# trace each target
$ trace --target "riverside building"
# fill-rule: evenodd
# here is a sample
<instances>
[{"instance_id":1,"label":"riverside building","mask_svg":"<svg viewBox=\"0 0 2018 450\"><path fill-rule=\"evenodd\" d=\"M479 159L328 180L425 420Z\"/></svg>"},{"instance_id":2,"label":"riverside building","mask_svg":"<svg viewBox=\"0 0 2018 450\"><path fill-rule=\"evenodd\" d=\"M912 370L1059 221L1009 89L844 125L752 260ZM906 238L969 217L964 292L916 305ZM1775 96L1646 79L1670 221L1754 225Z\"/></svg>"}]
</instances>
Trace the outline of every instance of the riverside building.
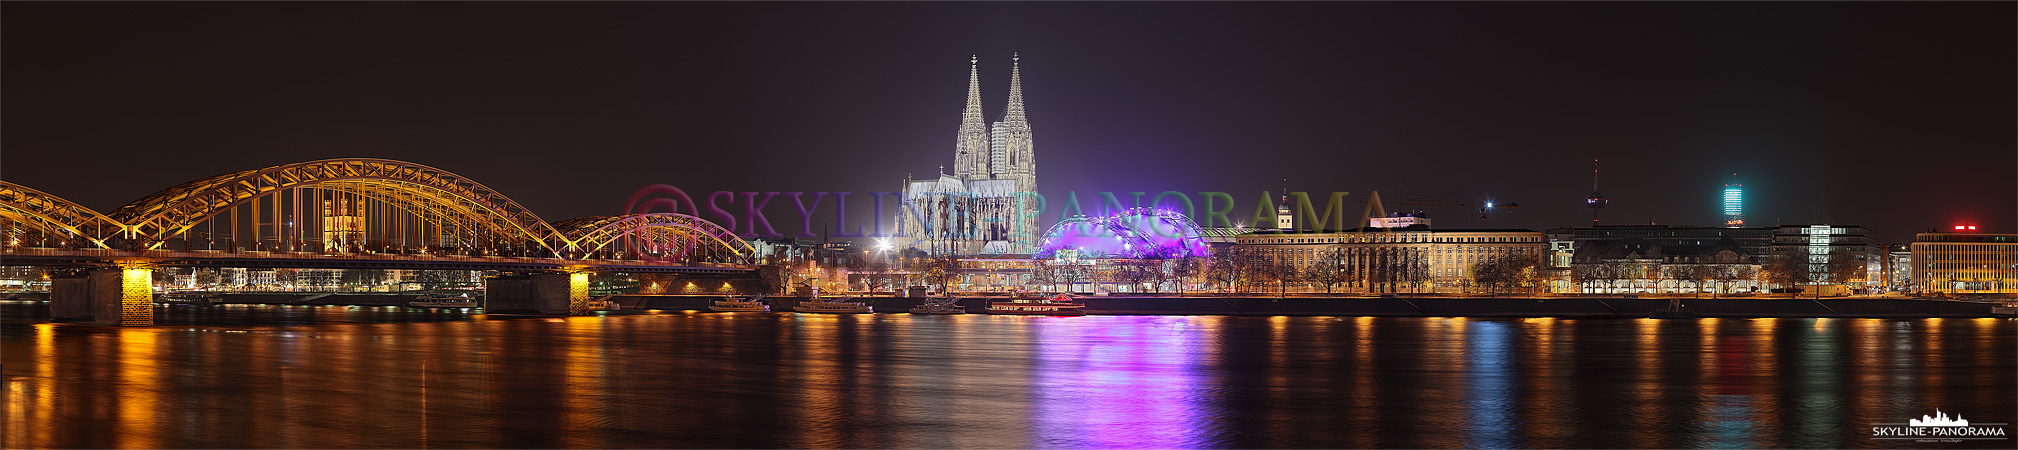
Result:
<instances>
[{"instance_id":1,"label":"riverside building","mask_svg":"<svg viewBox=\"0 0 2018 450\"><path fill-rule=\"evenodd\" d=\"M1976 233L1964 228L1963 232L1941 232L1919 233L1910 247L1911 280L1923 291L1945 293L2005 293L2018 292L2018 234L1998 234Z\"/></svg>"},{"instance_id":2,"label":"riverside building","mask_svg":"<svg viewBox=\"0 0 2018 450\"><path fill-rule=\"evenodd\" d=\"M1344 283L1345 291L1453 293L1481 290L1471 283L1471 269L1478 263L1502 258L1533 263L1537 271L1542 270L1548 245L1542 232L1523 229L1463 229L1437 230L1424 227L1410 227L1379 231L1316 233L1277 232L1269 229L1236 237L1238 247L1262 262L1287 264L1304 271L1317 264L1333 249L1341 250L1352 273L1351 281ZM1300 290L1313 290L1307 285Z\"/></svg>"}]
</instances>

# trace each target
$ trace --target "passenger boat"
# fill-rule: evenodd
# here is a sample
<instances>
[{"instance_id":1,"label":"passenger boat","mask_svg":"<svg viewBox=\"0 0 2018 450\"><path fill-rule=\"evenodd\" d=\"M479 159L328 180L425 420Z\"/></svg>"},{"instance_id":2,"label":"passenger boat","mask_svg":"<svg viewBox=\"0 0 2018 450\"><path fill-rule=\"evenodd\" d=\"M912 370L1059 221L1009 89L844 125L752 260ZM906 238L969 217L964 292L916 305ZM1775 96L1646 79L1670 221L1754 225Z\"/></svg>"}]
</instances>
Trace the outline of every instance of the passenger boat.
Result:
<instances>
[{"instance_id":1,"label":"passenger boat","mask_svg":"<svg viewBox=\"0 0 2018 450\"><path fill-rule=\"evenodd\" d=\"M407 306L426 308L472 308L479 307L478 303L466 294L448 294L430 293L417 296L414 301L409 302Z\"/></svg>"},{"instance_id":2,"label":"passenger boat","mask_svg":"<svg viewBox=\"0 0 2018 450\"><path fill-rule=\"evenodd\" d=\"M824 299L815 297L807 300L798 302L794 307L794 311L805 313L850 314L864 314L873 312L872 307L863 302L853 302L847 297L843 297L831 299Z\"/></svg>"},{"instance_id":3,"label":"passenger boat","mask_svg":"<svg viewBox=\"0 0 2018 450\"><path fill-rule=\"evenodd\" d=\"M759 295L745 299L740 299L733 297L728 297L711 303L710 310L716 312L770 312L770 306L762 301L763 296Z\"/></svg>"},{"instance_id":4,"label":"passenger boat","mask_svg":"<svg viewBox=\"0 0 2018 450\"><path fill-rule=\"evenodd\" d=\"M156 299L160 303L170 305L193 305L204 306L222 303L222 294L203 292L171 292L160 296Z\"/></svg>"},{"instance_id":5,"label":"passenger boat","mask_svg":"<svg viewBox=\"0 0 2018 450\"><path fill-rule=\"evenodd\" d=\"M1021 298L1012 300L991 302L988 308L988 314L1018 315L1082 316L1086 314L1084 310L1085 304L1076 302L1071 298L1062 293L1054 297L1029 299Z\"/></svg>"},{"instance_id":6,"label":"passenger boat","mask_svg":"<svg viewBox=\"0 0 2018 450\"><path fill-rule=\"evenodd\" d=\"M963 314L966 312L963 306L957 304L955 298L948 296L946 297L926 298L922 303L909 309L909 312L913 314L932 315L940 315Z\"/></svg>"}]
</instances>

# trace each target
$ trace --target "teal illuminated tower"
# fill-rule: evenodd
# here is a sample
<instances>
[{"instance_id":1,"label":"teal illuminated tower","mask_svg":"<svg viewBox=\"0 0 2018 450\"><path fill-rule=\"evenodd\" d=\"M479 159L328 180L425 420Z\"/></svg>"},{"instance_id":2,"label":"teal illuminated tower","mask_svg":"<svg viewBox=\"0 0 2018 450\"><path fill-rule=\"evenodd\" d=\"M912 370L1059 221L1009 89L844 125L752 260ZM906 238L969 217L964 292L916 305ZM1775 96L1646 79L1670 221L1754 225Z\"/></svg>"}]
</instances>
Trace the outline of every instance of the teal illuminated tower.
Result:
<instances>
[{"instance_id":1,"label":"teal illuminated tower","mask_svg":"<svg viewBox=\"0 0 2018 450\"><path fill-rule=\"evenodd\" d=\"M1743 202L1743 190L1741 184L1733 182L1725 185L1722 195L1722 212L1726 226L1732 228L1744 227Z\"/></svg>"}]
</instances>

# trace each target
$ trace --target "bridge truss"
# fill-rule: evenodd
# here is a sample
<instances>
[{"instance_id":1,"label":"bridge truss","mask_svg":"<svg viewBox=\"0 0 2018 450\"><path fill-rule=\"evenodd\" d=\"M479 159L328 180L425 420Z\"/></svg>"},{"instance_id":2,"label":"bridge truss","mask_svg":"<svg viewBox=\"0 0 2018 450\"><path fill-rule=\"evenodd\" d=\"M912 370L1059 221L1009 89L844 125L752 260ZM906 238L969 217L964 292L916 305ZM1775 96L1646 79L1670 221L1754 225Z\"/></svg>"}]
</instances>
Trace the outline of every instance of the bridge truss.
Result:
<instances>
[{"instance_id":1,"label":"bridge truss","mask_svg":"<svg viewBox=\"0 0 2018 450\"><path fill-rule=\"evenodd\" d=\"M424 165L387 159L345 158L303 162L224 174L188 182L151 194L106 214L24 186L0 181L0 232L5 232L8 249L47 248L138 250L205 250L528 257L571 259L640 259L644 260L749 264L753 248L729 231L700 218L674 212L581 218L548 223L506 196L467 177Z\"/></svg>"}]
</instances>

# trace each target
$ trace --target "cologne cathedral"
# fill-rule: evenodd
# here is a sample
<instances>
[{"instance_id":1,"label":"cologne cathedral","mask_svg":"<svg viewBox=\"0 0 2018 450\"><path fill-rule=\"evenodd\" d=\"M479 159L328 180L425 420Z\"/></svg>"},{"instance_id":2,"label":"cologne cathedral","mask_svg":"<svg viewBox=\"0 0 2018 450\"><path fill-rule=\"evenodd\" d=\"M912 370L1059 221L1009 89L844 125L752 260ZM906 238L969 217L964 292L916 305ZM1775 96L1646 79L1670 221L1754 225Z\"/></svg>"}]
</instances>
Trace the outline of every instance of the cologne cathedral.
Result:
<instances>
[{"instance_id":1,"label":"cologne cathedral","mask_svg":"<svg viewBox=\"0 0 2018 450\"><path fill-rule=\"evenodd\" d=\"M970 59L970 80L966 104L956 138L954 160L951 174L942 165L936 179L906 179L903 201L898 220L899 247L918 250L937 256L1027 254L1034 250L1036 236L1044 231L1036 228L1041 199L1037 194L1031 127L1026 120L1020 85L1019 57L1013 57L1007 106L999 121L986 123L981 100L977 59Z\"/></svg>"}]
</instances>

